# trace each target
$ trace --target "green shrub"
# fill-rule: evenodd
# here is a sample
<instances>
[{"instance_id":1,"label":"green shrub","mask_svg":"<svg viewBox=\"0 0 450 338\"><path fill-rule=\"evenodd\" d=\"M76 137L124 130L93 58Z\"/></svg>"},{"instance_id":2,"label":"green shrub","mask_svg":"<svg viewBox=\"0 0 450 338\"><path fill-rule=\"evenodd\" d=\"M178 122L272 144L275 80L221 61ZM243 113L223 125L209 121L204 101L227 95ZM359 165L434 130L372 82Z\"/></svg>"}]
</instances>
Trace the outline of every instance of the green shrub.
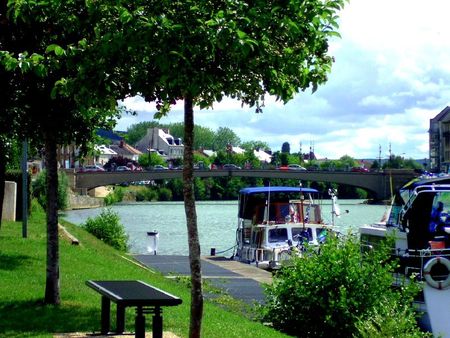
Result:
<instances>
[{"instance_id":1,"label":"green shrub","mask_svg":"<svg viewBox=\"0 0 450 338\"><path fill-rule=\"evenodd\" d=\"M47 187L46 189L47 175L46 170L42 170L38 175L36 179L32 184L32 194L38 201L41 206L46 210L47 196ZM63 210L67 208L68 202L68 180L67 175L62 171L58 171L58 183L57 202L57 206L59 210Z\"/></svg>"},{"instance_id":2,"label":"green shrub","mask_svg":"<svg viewBox=\"0 0 450 338\"><path fill-rule=\"evenodd\" d=\"M145 199L148 201L153 201L158 199L158 193L154 190L150 188L147 188L145 191Z\"/></svg>"},{"instance_id":3,"label":"green shrub","mask_svg":"<svg viewBox=\"0 0 450 338\"><path fill-rule=\"evenodd\" d=\"M104 202L106 206L111 205L115 203L122 202L125 194L125 189L119 186L115 186L112 192L111 192L104 198Z\"/></svg>"},{"instance_id":4,"label":"green shrub","mask_svg":"<svg viewBox=\"0 0 450 338\"><path fill-rule=\"evenodd\" d=\"M127 251L128 246L127 244L128 240L128 236L124 230L124 226L120 223L120 219L117 213L113 211L109 208L104 208L98 217L92 218L89 217L86 222L81 226L85 229L90 233L107 244L121 251Z\"/></svg>"},{"instance_id":5,"label":"green shrub","mask_svg":"<svg viewBox=\"0 0 450 338\"><path fill-rule=\"evenodd\" d=\"M136 190L135 195L135 197L136 201L140 202L141 201L150 201L157 200L158 194L157 192L150 188L146 187L142 187L142 189Z\"/></svg>"},{"instance_id":6,"label":"green shrub","mask_svg":"<svg viewBox=\"0 0 450 338\"><path fill-rule=\"evenodd\" d=\"M145 192L142 190L138 190L137 192L136 190L135 196L136 202L139 202L147 200L145 198Z\"/></svg>"},{"instance_id":7,"label":"green shrub","mask_svg":"<svg viewBox=\"0 0 450 338\"><path fill-rule=\"evenodd\" d=\"M402 304L402 302L395 301L394 298L385 297L380 301L383 305L374 309L369 315L361 319L356 325L358 332L355 336L365 338L405 337L412 338L433 337L432 333L425 333L420 331L416 325L416 320L415 315L411 308L410 304Z\"/></svg>"},{"instance_id":8,"label":"green shrub","mask_svg":"<svg viewBox=\"0 0 450 338\"><path fill-rule=\"evenodd\" d=\"M170 189L166 188L160 188L159 191L159 201L171 201L172 199L172 193Z\"/></svg>"},{"instance_id":9,"label":"green shrub","mask_svg":"<svg viewBox=\"0 0 450 338\"><path fill-rule=\"evenodd\" d=\"M390 252L388 244L376 250L361 254L359 241L350 236L347 241L331 238L322 246L319 255L311 251L306 257L293 259L289 266L283 267L274 277L272 285L266 286L266 303L261 309L262 320L271 322L275 328L291 335L305 337L347 337L358 336L358 332L369 331L361 320L369 317L374 313L384 313L390 310L394 312L391 317L412 316L412 296L419 291L415 282L395 291L391 287L393 281L391 272L397 263L388 259ZM405 332L415 329L413 321L404 321L396 328Z\"/></svg>"}]
</instances>

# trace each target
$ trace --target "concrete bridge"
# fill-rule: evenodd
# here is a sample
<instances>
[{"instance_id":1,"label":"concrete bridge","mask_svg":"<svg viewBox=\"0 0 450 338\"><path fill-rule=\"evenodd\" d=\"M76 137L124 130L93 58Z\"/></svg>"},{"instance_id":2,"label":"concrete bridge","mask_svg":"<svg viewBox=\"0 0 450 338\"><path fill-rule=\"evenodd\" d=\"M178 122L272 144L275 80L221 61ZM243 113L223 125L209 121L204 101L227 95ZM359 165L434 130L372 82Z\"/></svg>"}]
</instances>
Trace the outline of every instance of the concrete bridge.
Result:
<instances>
[{"instance_id":1,"label":"concrete bridge","mask_svg":"<svg viewBox=\"0 0 450 338\"><path fill-rule=\"evenodd\" d=\"M380 172L357 172L335 171L307 171L285 170L260 170L253 169L249 170L194 170L194 177L246 177L269 178L292 179L305 181L326 182L342 184L358 187L373 193L376 199L382 200L390 198L391 194L391 190L394 192L417 175L413 170L392 170ZM69 173L69 177L74 188L83 190L90 189L101 186L118 184L127 182L182 178L182 170L155 170L153 171L139 171L105 172Z\"/></svg>"}]
</instances>

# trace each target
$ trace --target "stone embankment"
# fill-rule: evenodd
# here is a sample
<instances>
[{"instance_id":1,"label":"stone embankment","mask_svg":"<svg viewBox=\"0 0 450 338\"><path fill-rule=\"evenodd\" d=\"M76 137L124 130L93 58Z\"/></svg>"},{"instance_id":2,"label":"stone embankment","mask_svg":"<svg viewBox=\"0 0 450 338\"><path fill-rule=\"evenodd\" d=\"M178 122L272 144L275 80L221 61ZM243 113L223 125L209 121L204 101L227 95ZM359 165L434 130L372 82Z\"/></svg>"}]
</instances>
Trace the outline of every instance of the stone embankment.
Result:
<instances>
[{"instance_id":1,"label":"stone embankment","mask_svg":"<svg viewBox=\"0 0 450 338\"><path fill-rule=\"evenodd\" d=\"M104 199L101 197L93 197L89 195L78 195L71 192L69 192L68 199L68 209L72 210L75 209L79 209L96 208L104 206Z\"/></svg>"}]
</instances>

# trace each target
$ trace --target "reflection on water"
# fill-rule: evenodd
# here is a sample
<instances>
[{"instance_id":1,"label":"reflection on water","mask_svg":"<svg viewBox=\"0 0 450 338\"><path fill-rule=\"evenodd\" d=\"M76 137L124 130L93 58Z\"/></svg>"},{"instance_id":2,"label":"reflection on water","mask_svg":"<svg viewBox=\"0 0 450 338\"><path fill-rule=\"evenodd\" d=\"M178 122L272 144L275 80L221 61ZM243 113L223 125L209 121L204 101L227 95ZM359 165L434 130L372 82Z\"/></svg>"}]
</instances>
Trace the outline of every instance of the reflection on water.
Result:
<instances>
[{"instance_id":1,"label":"reflection on water","mask_svg":"<svg viewBox=\"0 0 450 338\"><path fill-rule=\"evenodd\" d=\"M159 233L158 254L188 255L188 247L186 221L183 202L142 202L138 203L122 203L110 207L117 212L129 236L130 253L147 253L146 245L147 232L155 230ZM216 248L217 254L234 246L235 242L235 232L237 225L237 201L215 201L211 202L196 202L199 235L202 255L208 255L211 248ZM340 207L342 216L335 219L335 223L344 233L363 224L368 224L379 221L382 217L386 210L386 206L361 204L362 200L340 200ZM84 209L80 210L67 211L61 216L72 223L81 224L89 217L96 217L102 209ZM331 222L331 205L326 200L323 206L323 217L326 222ZM230 256L233 251L227 251L223 255Z\"/></svg>"}]
</instances>

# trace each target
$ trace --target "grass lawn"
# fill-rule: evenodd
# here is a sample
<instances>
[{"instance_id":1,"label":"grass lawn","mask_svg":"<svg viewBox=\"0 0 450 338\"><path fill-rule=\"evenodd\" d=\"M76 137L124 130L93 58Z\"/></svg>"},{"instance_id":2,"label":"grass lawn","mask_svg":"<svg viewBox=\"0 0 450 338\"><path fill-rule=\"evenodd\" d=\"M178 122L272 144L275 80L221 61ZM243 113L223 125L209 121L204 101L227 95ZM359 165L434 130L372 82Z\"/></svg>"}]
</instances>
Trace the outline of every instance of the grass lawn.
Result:
<instances>
[{"instance_id":1,"label":"grass lawn","mask_svg":"<svg viewBox=\"0 0 450 338\"><path fill-rule=\"evenodd\" d=\"M22 238L22 224L18 222L3 222L0 231L0 337L50 337L56 333L79 332L100 332L100 295L85 285L86 280L112 280L135 279L144 281L181 298L183 302L181 306L163 308L164 330L172 332L181 337L188 337L190 292L186 284L167 279L157 272L143 268L122 257L121 253L102 243L79 227L64 223L66 227L80 242L79 246L70 245L70 241L60 238L60 276L61 306L44 306L43 301L45 291L46 259L46 227L45 214L35 206L28 224L28 238ZM287 337L282 334L257 322L252 321L243 316L239 303L222 296L227 309L210 301L205 301L202 331L202 337ZM127 309L126 331L134 331L134 309ZM151 330L151 318L147 315L147 330ZM112 306L112 320L110 324L115 325L114 316L115 306Z\"/></svg>"}]
</instances>

